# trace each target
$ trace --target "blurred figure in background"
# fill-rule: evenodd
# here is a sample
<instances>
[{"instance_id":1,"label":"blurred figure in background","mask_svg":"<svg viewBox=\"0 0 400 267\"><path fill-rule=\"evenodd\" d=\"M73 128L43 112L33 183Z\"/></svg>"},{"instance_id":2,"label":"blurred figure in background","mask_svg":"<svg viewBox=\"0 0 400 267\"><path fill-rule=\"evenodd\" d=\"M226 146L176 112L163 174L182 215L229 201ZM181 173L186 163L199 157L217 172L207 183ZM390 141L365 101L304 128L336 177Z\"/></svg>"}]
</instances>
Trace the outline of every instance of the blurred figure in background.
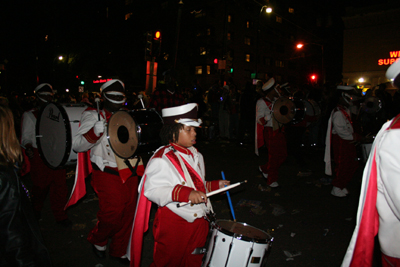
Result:
<instances>
[{"instance_id":1,"label":"blurred figure in background","mask_svg":"<svg viewBox=\"0 0 400 267\"><path fill-rule=\"evenodd\" d=\"M13 115L9 108L0 104L0 204L0 266L36 266L45 267L52 266L47 248L45 247L38 222L35 217L29 198L29 193L21 182L17 173L22 161L22 152L15 131Z\"/></svg>"},{"instance_id":2,"label":"blurred figure in background","mask_svg":"<svg viewBox=\"0 0 400 267\"><path fill-rule=\"evenodd\" d=\"M68 218L66 211L64 209L67 199L68 190L66 182L66 169L52 169L47 166L39 155L36 139L36 124L40 109L53 100L54 92L51 85L46 83L44 83L37 86L34 91L35 95L36 95L37 107L25 112L24 113L22 118L21 141L22 146L25 148L25 153L29 160L30 164L30 176L33 184L32 191L32 199L33 205L37 218L40 219L45 200L49 193L50 196L51 209L57 223L65 227L69 227L73 224Z\"/></svg>"}]
</instances>

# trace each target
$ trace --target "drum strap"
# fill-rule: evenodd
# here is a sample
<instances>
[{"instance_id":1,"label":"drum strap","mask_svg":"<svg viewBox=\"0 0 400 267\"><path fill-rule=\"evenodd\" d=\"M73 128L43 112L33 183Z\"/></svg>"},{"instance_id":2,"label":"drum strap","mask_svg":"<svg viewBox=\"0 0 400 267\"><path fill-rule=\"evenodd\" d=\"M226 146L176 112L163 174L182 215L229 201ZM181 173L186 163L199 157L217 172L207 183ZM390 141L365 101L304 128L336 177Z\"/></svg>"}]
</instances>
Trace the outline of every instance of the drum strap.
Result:
<instances>
[{"instance_id":1,"label":"drum strap","mask_svg":"<svg viewBox=\"0 0 400 267\"><path fill-rule=\"evenodd\" d=\"M115 168L105 167L103 172L118 176L119 176L119 173L117 169ZM98 170L99 171L100 169L96 164L92 162L92 167L94 170Z\"/></svg>"},{"instance_id":2,"label":"drum strap","mask_svg":"<svg viewBox=\"0 0 400 267\"><path fill-rule=\"evenodd\" d=\"M345 110L343 107L339 106L338 105L337 110L338 110L342 112L342 113L350 123L352 126L353 124L353 123L350 116Z\"/></svg>"}]
</instances>

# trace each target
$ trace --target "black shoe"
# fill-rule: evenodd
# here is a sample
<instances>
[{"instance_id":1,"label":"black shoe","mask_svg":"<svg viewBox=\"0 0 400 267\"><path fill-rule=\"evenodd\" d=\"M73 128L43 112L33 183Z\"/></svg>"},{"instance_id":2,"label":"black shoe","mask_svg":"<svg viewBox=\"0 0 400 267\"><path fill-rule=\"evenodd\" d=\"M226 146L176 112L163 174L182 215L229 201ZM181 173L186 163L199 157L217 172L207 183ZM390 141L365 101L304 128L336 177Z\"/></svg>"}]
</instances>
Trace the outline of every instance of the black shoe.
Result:
<instances>
[{"instance_id":1,"label":"black shoe","mask_svg":"<svg viewBox=\"0 0 400 267\"><path fill-rule=\"evenodd\" d=\"M95 247L96 246L92 244L92 248L94 253L98 258L102 259L106 257L106 252L105 250L103 251L99 250Z\"/></svg>"},{"instance_id":2,"label":"black shoe","mask_svg":"<svg viewBox=\"0 0 400 267\"><path fill-rule=\"evenodd\" d=\"M62 227L67 228L72 226L72 223L68 218L60 221L57 221L57 224L61 225Z\"/></svg>"}]
</instances>

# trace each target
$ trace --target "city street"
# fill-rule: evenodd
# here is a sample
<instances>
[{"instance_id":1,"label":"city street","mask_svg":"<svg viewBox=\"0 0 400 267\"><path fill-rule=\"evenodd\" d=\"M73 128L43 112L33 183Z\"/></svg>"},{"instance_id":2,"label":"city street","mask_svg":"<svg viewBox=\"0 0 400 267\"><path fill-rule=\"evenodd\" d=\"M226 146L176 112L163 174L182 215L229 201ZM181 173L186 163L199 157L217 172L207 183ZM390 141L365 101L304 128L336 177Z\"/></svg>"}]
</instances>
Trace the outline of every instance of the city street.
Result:
<instances>
[{"instance_id":1,"label":"city street","mask_svg":"<svg viewBox=\"0 0 400 267\"><path fill-rule=\"evenodd\" d=\"M257 169L259 165L266 162L266 150L260 150L260 158L254 154L254 144L247 144L240 146L236 143L200 141L196 146L205 158L207 180L221 179L221 171L225 172L225 178L233 183L247 180L248 182L230 191L237 222L242 222L268 233L273 239L266 266L340 266L351 236L355 223L361 179L364 163L360 160L360 167L348 187L350 194L347 198L336 198L330 194L331 186L321 184L320 180L324 175L323 149L308 148L303 151L304 158L313 172L312 176L300 177L296 175L298 171L293 157L289 157L280 169L280 188L267 188L265 180ZM67 211L74 224L72 229L65 229L55 224L48 202L42 214L41 227L45 241L50 251L53 262L55 267L124 266L120 262L113 259L99 259L94 255L90 244L86 239L89 230L95 225L98 202L87 179L87 196ZM226 193L210 197L218 220L233 220ZM153 242L151 228L156 207L152 208L149 232L145 233L142 266L147 266L151 263ZM67 180L71 190L73 182L73 176ZM69 175L73 175L73 168L69 166Z\"/></svg>"}]
</instances>

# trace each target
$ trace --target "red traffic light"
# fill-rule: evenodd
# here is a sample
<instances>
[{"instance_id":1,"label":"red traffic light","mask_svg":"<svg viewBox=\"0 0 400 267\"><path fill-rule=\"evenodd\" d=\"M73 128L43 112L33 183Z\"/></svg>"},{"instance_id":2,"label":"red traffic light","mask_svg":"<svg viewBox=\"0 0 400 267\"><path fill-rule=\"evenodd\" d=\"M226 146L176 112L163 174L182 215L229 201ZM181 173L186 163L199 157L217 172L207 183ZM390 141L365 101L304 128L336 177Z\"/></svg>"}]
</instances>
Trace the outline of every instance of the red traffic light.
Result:
<instances>
[{"instance_id":1,"label":"red traffic light","mask_svg":"<svg viewBox=\"0 0 400 267\"><path fill-rule=\"evenodd\" d=\"M156 31L154 34L154 38L155 40L159 40L161 37L161 32L160 31Z\"/></svg>"},{"instance_id":2,"label":"red traffic light","mask_svg":"<svg viewBox=\"0 0 400 267\"><path fill-rule=\"evenodd\" d=\"M218 64L218 59L216 57L213 62L215 63L213 64Z\"/></svg>"},{"instance_id":3,"label":"red traffic light","mask_svg":"<svg viewBox=\"0 0 400 267\"><path fill-rule=\"evenodd\" d=\"M313 74L313 75L310 76L311 80L315 81L317 78L317 76Z\"/></svg>"}]
</instances>

